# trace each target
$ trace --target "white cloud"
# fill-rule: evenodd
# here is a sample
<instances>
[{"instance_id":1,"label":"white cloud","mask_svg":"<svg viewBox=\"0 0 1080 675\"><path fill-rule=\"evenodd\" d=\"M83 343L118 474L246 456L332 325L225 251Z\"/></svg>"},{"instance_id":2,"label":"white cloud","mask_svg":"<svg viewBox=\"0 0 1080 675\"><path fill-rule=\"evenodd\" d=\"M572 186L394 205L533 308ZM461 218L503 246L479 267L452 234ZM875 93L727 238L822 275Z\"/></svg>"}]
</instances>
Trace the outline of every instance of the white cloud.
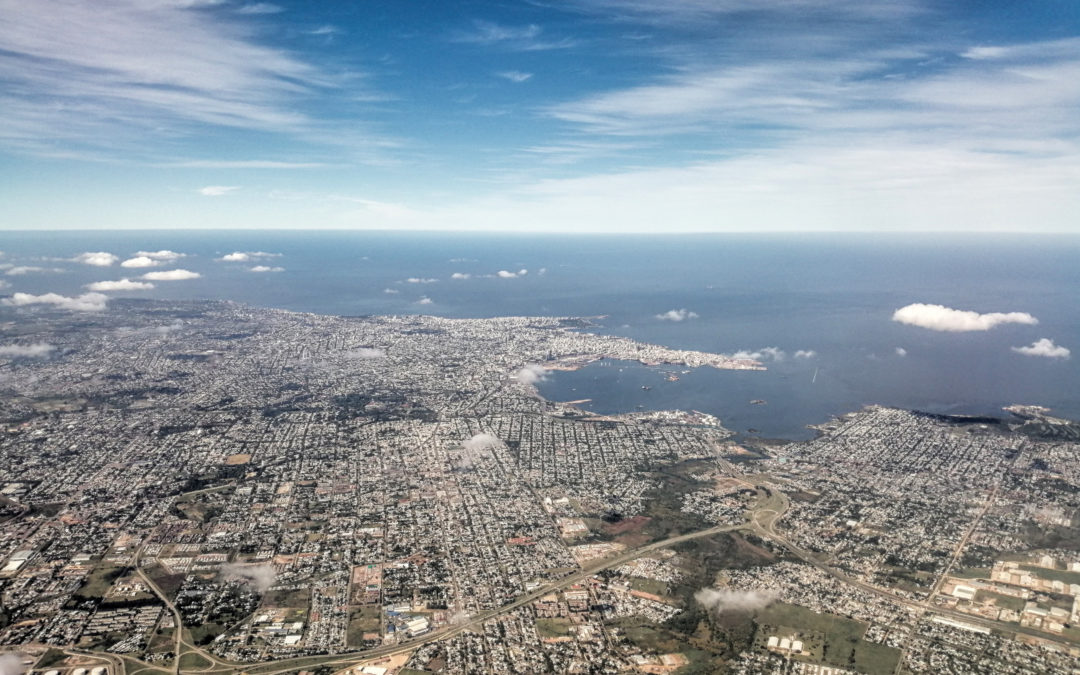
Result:
<instances>
[{"instance_id":1,"label":"white cloud","mask_svg":"<svg viewBox=\"0 0 1080 675\"><path fill-rule=\"evenodd\" d=\"M2 303L9 306L21 306L39 304L45 304L54 305L59 308L76 311L101 311L106 309L108 297L100 293L92 292L73 297L69 297L54 293L48 293L40 295L34 295L26 293L16 293L10 298L3 299Z\"/></svg>"},{"instance_id":2,"label":"white cloud","mask_svg":"<svg viewBox=\"0 0 1080 675\"><path fill-rule=\"evenodd\" d=\"M523 384L531 385L537 382L545 381L550 371L537 364L528 364L516 373L516 379Z\"/></svg>"},{"instance_id":3,"label":"white cloud","mask_svg":"<svg viewBox=\"0 0 1080 675\"><path fill-rule=\"evenodd\" d=\"M74 257L71 261L94 266L110 266L118 261L119 257L111 253L105 252L84 252Z\"/></svg>"},{"instance_id":4,"label":"white cloud","mask_svg":"<svg viewBox=\"0 0 1080 675\"><path fill-rule=\"evenodd\" d=\"M284 11L282 7L274 4L262 2L247 4L236 9L237 13L242 14L262 15L267 14L275 14Z\"/></svg>"},{"instance_id":5,"label":"white cloud","mask_svg":"<svg viewBox=\"0 0 1080 675\"><path fill-rule=\"evenodd\" d=\"M177 319L170 324L162 325L154 327L150 330L155 333L161 335L166 335L177 330L182 329L184 324L181 320Z\"/></svg>"},{"instance_id":6,"label":"white cloud","mask_svg":"<svg viewBox=\"0 0 1080 675\"><path fill-rule=\"evenodd\" d=\"M155 260L168 261L172 261L186 256L186 254L168 250L159 250L157 251L139 251L134 254L136 256L149 258Z\"/></svg>"},{"instance_id":7,"label":"white cloud","mask_svg":"<svg viewBox=\"0 0 1080 675\"><path fill-rule=\"evenodd\" d=\"M505 270L499 270L496 275L500 278L516 278L520 275L517 273Z\"/></svg>"},{"instance_id":8,"label":"white cloud","mask_svg":"<svg viewBox=\"0 0 1080 675\"><path fill-rule=\"evenodd\" d=\"M425 278L411 277L406 279L406 283L417 284L426 284L435 283L439 281L437 278Z\"/></svg>"},{"instance_id":9,"label":"white cloud","mask_svg":"<svg viewBox=\"0 0 1080 675\"><path fill-rule=\"evenodd\" d=\"M417 304L424 305L430 305L435 304L433 300L426 296L425 296L417 300Z\"/></svg>"},{"instance_id":10,"label":"white cloud","mask_svg":"<svg viewBox=\"0 0 1080 675\"><path fill-rule=\"evenodd\" d=\"M778 30L792 18L786 14L801 16L807 20L831 14L842 18L846 21L864 17L896 19L918 12L921 3L904 0L773 0L766 2L759 0L668 0L664 2L649 0L571 0L567 5L588 13L616 17L621 21L634 20L651 25L689 25L700 31L702 23L728 21L728 15L754 13L762 15L764 20L775 24Z\"/></svg>"},{"instance_id":11,"label":"white cloud","mask_svg":"<svg viewBox=\"0 0 1080 675\"><path fill-rule=\"evenodd\" d=\"M1030 314L1022 312L1002 313L998 312L982 314L973 311L959 310L935 304L914 303L901 308L894 312L892 320L901 323L937 331L950 332L985 331L998 325L1013 323L1031 325L1038 324L1038 320Z\"/></svg>"},{"instance_id":12,"label":"white cloud","mask_svg":"<svg viewBox=\"0 0 1080 675\"><path fill-rule=\"evenodd\" d=\"M281 257L283 254L275 253L270 253L262 251L237 251L225 255L218 259L219 261L230 262L247 262L256 259L260 259Z\"/></svg>"},{"instance_id":13,"label":"white cloud","mask_svg":"<svg viewBox=\"0 0 1080 675\"><path fill-rule=\"evenodd\" d=\"M249 25L254 14L219 3L172 0L113 0L107 3L85 3L62 0L37 0L4 12L6 20L0 24L0 44L4 45L5 57L0 63L0 80L7 82L0 105L5 111L5 141L42 153L56 152L57 145L68 151L146 151L149 142L201 134L205 125L287 133L303 138L322 132L311 118L300 112L299 99L335 85L335 78L279 48L257 44L259 32ZM248 6L264 10L271 7L267 2Z\"/></svg>"},{"instance_id":14,"label":"white cloud","mask_svg":"<svg viewBox=\"0 0 1080 675\"><path fill-rule=\"evenodd\" d=\"M496 73L497 76L515 83L522 83L532 78L534 74L513 70L508 71L504 71Z\"/></svg>"},{"instance_id":15,"label":"white cloud","mask_svg":"<svg viewBox=\"0 0 1080 675\"><path fill-rule=\"evenodd\" d=\"M896 347L895 350L895 354L900 357L906 357L908 353L906 349L902 347Z\"/></svg>"},{"instance_id":16,"label":"white cloud","mask_svg":"<svg viewBox=\"0 0 1080 675\"><path fill-rule=\"evenodd\" d=\"M386 357L386 354L384 350L376 348L368 348L364 347L351 350L344 353L343 357L352 360L364 360L381 359Z\"/></svg>"},{"instance_id":17,"label":"white cloud","mask_svg":"<svg viewBox=\"0 0 1080 675\"><path fill-rule=\"evenodd\" d=\"M400 291L396 289L390 288L385 288L383 292L386 294L396 294L400 293Z\"/></svg>"},{"instance_id":18,"label":"white cloud","mask_svg":"<svg viewBox=\"0 0 1080 675\"><path fill-rule=\"evenodd\" d=\"M465 280L471 278L471 274L465 273L456 272L451 275L450 279L457 280Z\"/></svg>"},{"instance_id":19,"label":"white cloud","mask_svg":"<svg viewBox=\"0 0 1080 675\"><path fill-rule=\"evenodd\" d=\"M699 315L693 311L689 311L683 308L684 309L673 309L661 314L657 314L654 318L664 321L681 322L686 320L699 318Z\"/></svg>"},{"instance_id":20,"label":"white cloud","mask_svg":"<svg viewBox=\"0 0 1080 675\"><path fill-rule=\"evenodd\" d=\"M175 270L148 272L141 277L144 279L158 281L170 281L196 279L202 277L199 273L183 269L173 269Z\"/></svg>"},{"instance_id":21,"label":"white cloud","mask_svg":"<svg viewBox=\"0 0 1080 675\"><path fill-rule=\"evenodd\" d=\"M746 359L758 361L766 360L783 361L786 357L786 352L778 347L766 347L755 351L747 350L741 350L733 354L730 358L741 359ZM803 358L809 358L804 356Z\"/></svg>"},{"instance_id":22,"label":"white cloud","mask_svg":"<svg viewBox=\"0 0 1080 675\"><path fill-rule=\"evenodd\" d=\"M723 589L703 588L695 593L694 597L696 601L708 609L716 612L733 611L750 611L764 608L776 600L776 592L769 590L752 590L744 591L729 589Z\"/></svg>"},{"instance_id":23,"label":"white cloud","mask_svg":"<svg viewBox=\"0 0 1080 675\"><path fill-rule=\"evenodd\" d=\"M134 257L126 260L121 263L121 266L127 268L139 268L152 267L161 264L159 261L145 255L138 255Z\"/></svg>"},{"instance_id":24,"label":"white cloud","mask_svg":"<svg viewBox=\"0 0 1080 675\"><path fill-rule=\"evenodd\" d=\"M275 272L283 272L285 268L281 267L274 267L262 265L257 265L250 268L249 271L258 273Z\"/></svg>"},{"instance_id":25,"label":"white cloud","mask_svg":"<svg viewBox=\"0 0 1080 675\"><path fill-rule=\"evenodd\" d=\"M812 350L797 350L794 354L794 358L799 359L808 359L816 357L817 355L816 351Z\"/></svg>"},{"instance_id":26,"label":"white cloud","mask_svg":"<svg viewBox=\"0 0 1080 675\"><path fill-rule=\"evenodd\" d=\"M960 54L964 58L977 60L988 59L995 59L1004 56L1009 52L1004 47L988 46L978 46L969 48Z\"/></svg>"},{"instance_id":27,"label":"white cloud","mask_svg":"<svg viewBox=\"0 0 1080 675\"><path fill-rule=\"evenodd\" d=\"M102 281L86 284L84 287L91 291L115 291L138 290L147 290L155 288L154 284L146 282L133 281L127 278L114 281Z\"/></svg>"},{"instance_id":28,"label":"white cloud","mask_svg":"<svg viewBox=\"0 0 1080 675\"><path fill-rule=\"evenodd\" d=\"M298 169L323 168L331 165L321 162L295 162L268 160L180 160L160 164L159 166L171 168L198 168L221 169Z\"/></svg>"},{"instance_id":29,"label":"white cloud","mask_svg":"<svg viewBox=\"0 0 1080 675\"><path fill-rule=\"evenodd\" d=\"M502 445L501 439L489 433L479 433L462 442L463 448L471 452L485 450Z\"/></svg>"},{"instance_id":30,"label":"white cloud","mask_svg":"<svg viewBox=\"0 0 1080 675\"><path fill-rule=\"evenodd\" d=\"M231 563L223 566L220 571L227 580L240 581L251 586L260 593L264 593L272 587L276 578L276 572L274 567L268 564L258 565L246 565L235 563Z\"/></svg>"},{"instance_id":31,"label":"white cloud","mask_svg":"<svg viewBox=\"0 0 1080 675\"><path fill-rule=\"evenodd\" d=\"M0 675L23 675L30 672L29 668L24 664L22 656L17 653L8 652L0 655ZM28 662L36 661L36 656Z\"/></svg>"},{"instance_id":32,"label":"white cloud","mask_svg":"<svg viewBox=\"0 0 1080 675\"><path fill-rule=\"evenodd\" d=\"M206 186L198 190L199 193L205 196L209 196L213 197L226 195L240 189L240 186L215 186Z\"/></svg>"},{"instance_id":33,"label":"white cloud","mask_svg":"<svg viewBox=\"0 0 1080 675\"><path fill-rule=\"evenodd\" d=\"M1049 358L1055 358L1068 359L1071 353L1069 349L1055 344L1051 339L1046 338L1042 338L1028 346L1018 347L1011 347L1012 351L1029 356L1035 356Z\"/></svg>"},{"instance_id":34,"label":"white cloud","mask_svg":"<svg viewBox=\"0 0 1080 675\"><path fill-rule=\"evenodd\" d=\"M54 350L55 346L45 343L35 343L28 345L10 345L0 346L0 357L9 358L37 358L46 356Z\"/></svg>"},{"instance_id":35,"label":"white cloud","mask_svg":"<svg viewBox=\"0 0 1080 675\"><path fill-rule=\"evenodd\" d=\"M38 266L10 266L5 272L6 275L13 276L19 276L31 273L57 273L65 271L58 268L46 268Z\"/></svg>"},{"instance_id":36,"label":"white cloud","mask_svg":"<svg viewBox=\"0 0 1080 675\"><path fill-rule=\"evenodd\" d=\"M461 32L454 36L455 42L483 45L496 46L517 51L540 51L569 48L577 44L576 41L566 38L551 41L541 39L542 29L539 25L533 24L522 26L509 26L481 20L474 20L473 30L466 32Z\"/></svg>"}]
</instances>

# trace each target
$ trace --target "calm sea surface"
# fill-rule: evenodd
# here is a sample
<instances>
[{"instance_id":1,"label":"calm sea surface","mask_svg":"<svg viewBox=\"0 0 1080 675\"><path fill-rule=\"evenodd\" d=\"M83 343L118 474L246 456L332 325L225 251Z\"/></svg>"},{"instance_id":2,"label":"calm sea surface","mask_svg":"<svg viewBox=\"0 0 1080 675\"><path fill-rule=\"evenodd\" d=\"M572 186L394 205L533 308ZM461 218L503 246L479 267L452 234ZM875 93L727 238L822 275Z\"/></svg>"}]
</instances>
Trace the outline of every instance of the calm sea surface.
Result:
<instances>
[{"instance_id":1,"label":"calm sea surface","mask_svg":"<svg viewBox=\"0 0 1080 675\"><path fill-rule=\"evenodd\" d=\"M260 306L341 315L422 313L453 317L516 315L602 316L597 331L678 347L728 353L774 347L785 352L782 359L767 359L768 372L692 370L603 361L576 372L556 374L540 387L545 397L562 400L593 399L586 407L601 413L672 408L711 411L737 432L753 428L766 437L806 438L805 426L872 403L943 412L986 414L1015 402L1047 405L1063 416L1080 417L1080 237L855 235L563 236L402 233L145 231L119 232L0 233L1 264L49 269L0 277L9 284L0 294L16 292L78 294L88 282L134 277L148 270L89 266L65 260L85 251L108 251L125 258L140 250L171 249L188 255L159 269L183 268L201 273L201 279L157 283L154 290L111 294L116 296L179 299L229 299ZM1027 311L1039 319L1039 325L1004 325L985 332L941 333L891 322L892 311L915 301L983 312ZM1011 350L1043 338L1074 350L1068 360L1024 356ZM236 251L262 251L281 255L237 264L215 259ZM680 308L697 315L682 321L663 321L656 316ZM253 265L284 268L279 272L251 272ZM793 356L799 350L815 352L810 358Z\"/></svg>"}]
</instances>

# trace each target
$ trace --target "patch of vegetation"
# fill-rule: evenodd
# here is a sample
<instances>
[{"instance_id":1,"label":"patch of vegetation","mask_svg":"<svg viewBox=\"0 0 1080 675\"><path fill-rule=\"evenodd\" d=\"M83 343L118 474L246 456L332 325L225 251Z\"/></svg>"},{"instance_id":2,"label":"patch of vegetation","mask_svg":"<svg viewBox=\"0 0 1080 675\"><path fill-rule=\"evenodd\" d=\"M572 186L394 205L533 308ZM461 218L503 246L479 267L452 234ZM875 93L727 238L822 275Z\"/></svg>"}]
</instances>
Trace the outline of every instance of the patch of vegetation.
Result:
<instances>
[{"instance_id":1,"label":"patch of vegetation","mask_svg":"<svg viewBox=\"0 0 1080 675\"><path fill-rule=\"evenodd\" d=\"M867 642L862 639L867 626L861 622L830 614L818 613L800 606L783 603L776 603L755 613L755 621L759 624L755 644L762 646L771 634L784 638L794 634L805 637L807 659L872 675L894 672L900 656L898 649Z\"/></svg>"},{"instance_id":2,"label":"patch of vegetation","mask_svg":"<svg viewBox=\"0 0 1080 675\"><path fill-rule=\"evenodd\" d=\"M96 602L102 598L114 582L124 573L126 568L114 566L98 566L91 571L80 588L72 597L72 601L77 603L89 600Z\"/></svg>"},{"instance_id":3,"label":"patch of vegetation","mask_svg":"<svg viewBox=\"0 0 1080 675\"><path fill-rule=\"evenodd\" d=\"M1020 569L1031 572L1037 575L1041 578L1053 581L1060 581L1066 584L1080 584L1080 572L1074 572L1063 570L1051 569L1030 564L1020 564Z\"/></svg>"},{"instance_id":4,"label":"patch of vegetation","mask_svg":"<svg viewBox=\"0 0 1080 675\"><path fill-rule=\"evenodd\" d=\"M1077 550L1080 546L1080 528L1072 526L1063 526L1057 525L1043 526L1030 521L1021 532L1021 537L1030 549L1060 549Z\"/></svg>"},{"instance_id":5,"label":"patch of vegetation","mask_svg":"<svg viewBox=\"0 0 1080 675\"><path fill-rule=\"evenodd\" d=\"M180 658L179 665L181 672L188 670L200 670L208 668L215 664L196 652L186 652Z\"/></svg>"},{"instance_id":6,"label":"patch of vegetation","mask_svg":"<svg viewBox=\"0 0 1080 675\"><path fill-rule=\"evenodd\" d=\"M352 648L364 648L368 646L363 638L364 633L376 633L381 635L381 609L377 606L365 606L351 612L347 629L347 645Z\"/></svg>"},{"instance_id":7,"label":"patch of vegetation","mask_svg":"<svg viewBox=\"0 0 1080 675\"><path fill-rule=\"evenodd\" d=\"M41 657L34 666L38 669L45 669L56 666L66 660L69 656L62 650L54 648L49 648Z\"/></svg>"},{"instance_id":8,"label":"patch of vegetation","mask_svg":"<svg viewBox=\"0 0 1080 675\"><path fill-rule=\"evenodd\" d=\"M965 579L988 579L992 571L990 567L961 567L950 570L950 576Z\"/></svg>"},{"instance_id":9,"label":"patch of vegetation","mask_svg":"<svg viewBox=\"0 0 1080 675\"><path fill-rule=\"evenodd\" d=\"M541 638L555 638L564 637L570 634L570 628L571 624L568 618L539 618L535 621L537 633Z\"/></svg>"},{"instance_id":10,"label":"patch of vegetation","mask_svg":"<svg viewBox=\"0 0 1080 675\"><path fill-rule=\"evenodd\" d=\"M263 606L272 607L305 608L309 605L311 590L306 588L299 588L271 590L266 593L263 598Z\"/></svg>"},{"instance_id":11,"label":"patch of vegetation","mask_svg":"<svg viewBox=\"0 0 1080 675\"><path fill-rule=\"evenodd\" d=\"M184 573L172 574L168 574L163 566L157 565L152 568L148 575L164 595L171 600L175 600L176 596L182 585L187 575Z\"/></svg>"},{"instance_id":12,"label":"patch of vegetation","mask_svg":"<svg viewBox=\"0 0 1080 675\"><path fill-rule=\"evenodd\" d=\"M635 577L631 577L630 582L631 589L659 596L663 596L667 593L668 587L668 583L654 579Z\"/></svg>"},{"instance_id":13,"label":"patch of vegetation","mask_svg":"<svg viewBox=\"0 0 1080 675\"><path fill-rule=\"evenodd\" d=\"M217 623L207 622L190 628L191 641L199 647L209 644L219 635L225 631L226 626ZM192 654L186 654L180 658L182 671L184 667L184 659Z\"/></svg>"},{"instance_id":14,"label":"patch of vegetation","mask_svg":"<svg viewBox=\"0 0 1080 675\"><path fill-rule=\"evenodd\" d=\"M976 592L975 601L979 603L984 603L992 601L995 606L1004 608L1019 612L1025 605L1025 600L1021 598L1005 595L981 589Z\"/></svg>"}]
</instances>

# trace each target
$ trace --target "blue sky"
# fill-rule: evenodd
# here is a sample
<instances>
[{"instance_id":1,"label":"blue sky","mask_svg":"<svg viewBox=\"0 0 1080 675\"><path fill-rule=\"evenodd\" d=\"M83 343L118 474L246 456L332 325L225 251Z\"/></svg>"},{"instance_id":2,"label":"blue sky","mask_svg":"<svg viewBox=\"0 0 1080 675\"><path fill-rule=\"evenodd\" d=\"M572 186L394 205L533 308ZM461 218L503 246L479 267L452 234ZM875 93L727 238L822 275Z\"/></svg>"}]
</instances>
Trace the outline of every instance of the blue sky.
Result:
<instances>
[{"instance_id":1,"label":"blue sky","mask_svg":"<svg viewBox=\"0 0 1080 675\"><path fill-rule=\"evenodd\" d=\"M578 0L519 2L369 1L352 3L170 0L0 0L0 227L9 229L156 228L323 228L645 232L820 230L1077 232L1080 221L1080 4L1074 0L994 1L830 0Z\"/></svg>"}]
</instances>

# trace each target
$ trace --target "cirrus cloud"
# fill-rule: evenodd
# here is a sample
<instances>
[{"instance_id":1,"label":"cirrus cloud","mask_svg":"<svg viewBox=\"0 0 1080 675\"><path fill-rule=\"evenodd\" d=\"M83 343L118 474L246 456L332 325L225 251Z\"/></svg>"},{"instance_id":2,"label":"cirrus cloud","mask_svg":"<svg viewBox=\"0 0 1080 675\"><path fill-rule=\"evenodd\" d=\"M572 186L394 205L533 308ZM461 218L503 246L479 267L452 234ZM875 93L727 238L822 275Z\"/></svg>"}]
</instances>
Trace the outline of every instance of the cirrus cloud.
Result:
<instances>
[{"instance_id":1,"label":"cirrus cloud","mask_svg":"<svg viewBox=\"0 0 1080 675\"><path fill-rule=\"evenodd\" d=\"M1038 325L1038 320L1027 312L1011 312L1005 313L997 312L981 314L973 311L955 309L935 304L914 303L896 310L891 319L896 322L942 332L955 332L986 331L998 325L1012 323L1030 325Z\"/></svg>"},{"instance_id":2,"label":"cirrus cloud","mask_svg":"<svg viewBox=\"0 0 1080 675\"><path fill-rule=\"evenodd\" d=\"M1025 355L1049 358L1069 359L1071 353L1069 349L1065 347L1057 345L1050 338L1042 338L1027 346L1017 347L1011 347L1012 351Z\"/></svg>"}]
</instances>

